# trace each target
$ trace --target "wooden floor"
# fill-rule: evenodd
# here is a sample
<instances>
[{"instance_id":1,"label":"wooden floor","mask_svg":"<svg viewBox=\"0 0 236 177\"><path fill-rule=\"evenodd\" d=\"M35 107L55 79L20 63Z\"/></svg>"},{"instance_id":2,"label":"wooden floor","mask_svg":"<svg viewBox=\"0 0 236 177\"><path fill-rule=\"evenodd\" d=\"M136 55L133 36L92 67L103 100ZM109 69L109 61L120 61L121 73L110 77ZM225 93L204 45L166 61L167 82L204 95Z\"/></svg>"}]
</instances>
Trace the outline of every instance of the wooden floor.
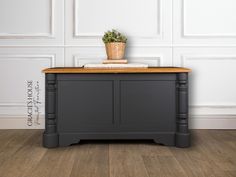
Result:
<instances>
[{"instance_id":1,"label":"wooden floor","mask_svg":"<svg viewBox=\"0 0 236 177\"><path fill-rule=\"evenodd\" d=\"M41 143L42 137L42 130L0 130L0 177L173 177L215 177L236 177L236 130L198 130L192 131L192 147L183 149L172 147L167 147L155 144L151 141L83 141L79 144L64 148L47 149L42 147Z\"/></svg>"}]
</instances>

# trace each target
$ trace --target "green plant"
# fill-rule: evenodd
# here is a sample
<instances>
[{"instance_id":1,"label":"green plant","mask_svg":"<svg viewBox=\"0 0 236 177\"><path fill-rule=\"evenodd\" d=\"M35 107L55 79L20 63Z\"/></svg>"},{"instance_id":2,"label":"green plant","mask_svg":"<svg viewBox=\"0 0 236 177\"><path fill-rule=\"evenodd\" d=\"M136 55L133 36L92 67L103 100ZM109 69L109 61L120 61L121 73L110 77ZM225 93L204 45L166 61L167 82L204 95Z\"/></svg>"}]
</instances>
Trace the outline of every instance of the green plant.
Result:
<instances>
[{"instance_id":1,"label":"green plant","mask_svg":"<svg viewBox=\"0 0 236 177\"><path fill-rule=\"evenodd\" d=\"M110 31L105 32L105 33L102 39L105 44L108 43L115 42L119 42L126 43L127 39L126 36L125 36L116 30L112 29L114 30Z\"/></svg>"}]
</instances>

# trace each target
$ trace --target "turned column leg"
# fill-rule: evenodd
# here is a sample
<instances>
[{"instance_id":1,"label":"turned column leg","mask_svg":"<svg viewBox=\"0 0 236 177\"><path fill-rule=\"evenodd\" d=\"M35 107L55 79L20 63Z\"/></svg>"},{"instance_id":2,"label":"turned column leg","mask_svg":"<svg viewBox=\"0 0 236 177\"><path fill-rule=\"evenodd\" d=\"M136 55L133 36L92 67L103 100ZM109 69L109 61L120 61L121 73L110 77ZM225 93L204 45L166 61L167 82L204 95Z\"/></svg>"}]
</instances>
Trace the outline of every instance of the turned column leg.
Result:
<instances>
[{"instance_id":1,"label":"turned column leg","mask_svg":"<svg viewBox=\"0 0 236 177\"><path fill-rule=\"evenodd\" d=\"M58 141L58 137L56 123L56 75L54 74L46 74L46 81L45 86L46 90L45 97L45 130L43 136L43 146L49 148L56 147L59 145Z\"/></svg>"},{"instance_id":2,"label":"turned column leg","mask_svg":"<svg viewBox=\"0 0 236 177\"><path fill-rule=\"evenodd\" d=\"M177 115L176 122L177 120L176 133L176 146L179 147L189 147L190 145L190 135L188 127L188 74L186 73L179 73L177 76Z\"/></svg>"}]
</instances>

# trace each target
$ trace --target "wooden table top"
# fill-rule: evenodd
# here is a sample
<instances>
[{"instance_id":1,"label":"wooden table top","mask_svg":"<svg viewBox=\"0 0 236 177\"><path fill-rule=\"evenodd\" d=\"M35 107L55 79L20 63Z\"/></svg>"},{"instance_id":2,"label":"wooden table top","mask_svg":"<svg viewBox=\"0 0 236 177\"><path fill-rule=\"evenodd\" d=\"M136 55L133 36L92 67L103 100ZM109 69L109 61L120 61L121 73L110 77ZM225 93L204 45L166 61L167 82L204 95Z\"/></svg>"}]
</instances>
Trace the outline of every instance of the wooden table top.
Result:
<instances>
[{"instance_id":1,"label":"wooden table top","mask_svg":"<svg viewBox=\"0 0 236 177\"><path fill-rule=\"evenodd\" d=\"M43 70L44 73L182 73L191 72L191 69L179 67L158 67L140 68L115 68L110 69L98 68L90 68L72 67L56 67L54 68L48 68Z\"/></svg>"}]
</instances>

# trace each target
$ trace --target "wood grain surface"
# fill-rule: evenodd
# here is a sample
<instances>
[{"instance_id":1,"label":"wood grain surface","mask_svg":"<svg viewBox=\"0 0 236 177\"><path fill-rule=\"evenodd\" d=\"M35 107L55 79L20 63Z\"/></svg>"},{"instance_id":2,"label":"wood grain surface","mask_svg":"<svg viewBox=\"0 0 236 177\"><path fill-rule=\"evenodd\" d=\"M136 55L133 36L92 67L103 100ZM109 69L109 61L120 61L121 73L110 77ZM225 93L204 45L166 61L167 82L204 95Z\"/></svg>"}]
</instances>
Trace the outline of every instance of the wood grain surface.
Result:
<instances>
[{"instance_id":1,"label":"wood grain surface","mask_svg":"<svg viewBox=\"0 0 236 177\"><path fill-rule=\"evenodd\" d=\"M95 68L97 69L92 68L88 68L70 67L58 67L56 68L48 68L43 70L44 73L176 73L191 72L191 70L187 68L173 67L162 67L144 68L133 68L115 69L109 69Z\"/></svg>"},{"instance_id":2,"label":"wood grain surface","mask_svg":"<svg viewBox=\"0 0 236 177\"><path fill-rule=\"evenodd\" d=\"M198 130L192 131L192 146L189 148L184 148L168 147L155 144L151 141L83 141L79 144L63 148L47 149L42 147L42 134L43 130L0 130L0 177L236 177L236 130Z\"/></svg>"}]
</instances>

